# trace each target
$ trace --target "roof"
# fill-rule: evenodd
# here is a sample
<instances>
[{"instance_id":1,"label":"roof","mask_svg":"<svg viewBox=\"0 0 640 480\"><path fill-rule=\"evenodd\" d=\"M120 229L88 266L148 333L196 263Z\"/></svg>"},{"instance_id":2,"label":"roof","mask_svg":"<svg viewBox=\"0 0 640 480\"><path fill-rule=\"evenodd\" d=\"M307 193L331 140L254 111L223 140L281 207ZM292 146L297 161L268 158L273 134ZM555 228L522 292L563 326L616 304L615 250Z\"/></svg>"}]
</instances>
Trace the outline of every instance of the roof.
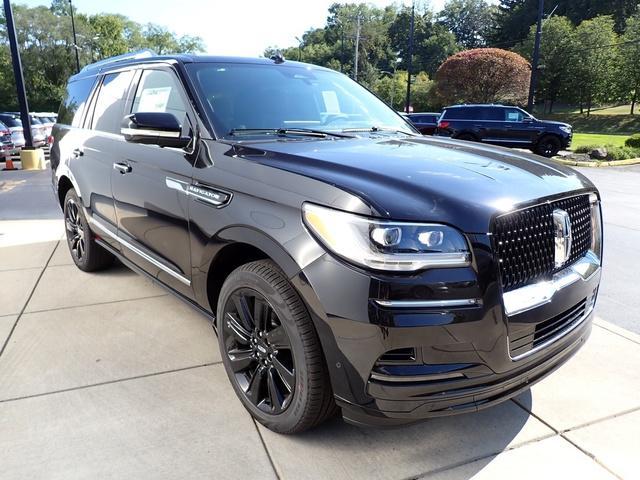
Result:
<instances>
[{"instance_id":1,"label":"roof","mask_svg":"<svg viewBox=\"0 0 640 480\"><path fill-rule=\"evenodd\" d=\"M453 105L445 107L447 109L454 108L475 107L512 107L507 105L499 104L459 104L457 105Z\"/></svg>"},{"instance_id":2,"label":"roof","mask_svg":"<svg viewBox=\"0 0 640 480\"><path fill-rule=\"evenodd\" d=\"M328 70L326 68L315 65L294 61L286 60L280 63L270 58L258 57L221 56L184 54L158 55L150 50L142 50L137 52L133 52L109 58L87 65L77 74L70 78L75 79L97 74L103 71L116 67L131 65L137 65L143 63L176 62L184 64L193 63L226 63L291 66Z\"/></svg>"}]
</instances>

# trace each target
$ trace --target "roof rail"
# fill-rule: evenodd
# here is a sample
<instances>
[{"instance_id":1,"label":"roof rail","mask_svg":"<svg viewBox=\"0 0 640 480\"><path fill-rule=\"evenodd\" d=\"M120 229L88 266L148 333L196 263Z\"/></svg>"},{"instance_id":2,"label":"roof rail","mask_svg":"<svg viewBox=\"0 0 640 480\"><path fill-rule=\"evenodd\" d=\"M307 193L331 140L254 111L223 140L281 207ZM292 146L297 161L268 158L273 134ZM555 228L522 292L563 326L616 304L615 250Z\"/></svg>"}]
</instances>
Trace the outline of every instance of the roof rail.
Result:
<instances>
[{"instance_id":1,"label":"roof rail","mask_svg":"<svg viewBox=\"0 0 640 480\"><path fill-rule=\"evenodd\" d=\"M81 69L81 72L85 72L91 70L127 60L140 59L152 57L158 55L152 50L148 49L144 49L138 51L126 53L121 55L115 56L89 64L85 66Z\"/></svg>"}]
</instances>

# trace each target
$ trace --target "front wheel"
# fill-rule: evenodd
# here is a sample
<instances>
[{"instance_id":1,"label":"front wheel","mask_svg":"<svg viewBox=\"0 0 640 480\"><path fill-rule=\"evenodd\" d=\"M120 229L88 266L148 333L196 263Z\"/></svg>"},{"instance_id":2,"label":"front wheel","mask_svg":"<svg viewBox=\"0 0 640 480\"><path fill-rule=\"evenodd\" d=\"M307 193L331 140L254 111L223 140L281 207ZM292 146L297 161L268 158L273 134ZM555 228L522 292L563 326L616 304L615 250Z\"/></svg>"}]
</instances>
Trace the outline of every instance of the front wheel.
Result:
<instances>
[{"instance_id":1,"label":"front wheel","mask_svg":"<svg viewBox=\"0 0 640 480\"><path fill-rule=\"evenodd\" d=\"M548 135L541 138L536 146L535 151L538 154L545 157L550 158L558 154L562 145L560 141L556 136Z\"/></svg>"},{"instance_id":2,"label":"front wheel","mask_svg":"<svg viewBox=\"0 0 640 480\"><path fill-rule=\"evenodd\" d=\"M272 261L262 260L243 265L231 273L221 289L217 310L218 339L224 366L234 389L245 407L254 418L271 430L281 433L298 433L319 424L333 414L336 410L321 346L311 319L302 301L279 268Z\"/></svg>"}]
</instances>

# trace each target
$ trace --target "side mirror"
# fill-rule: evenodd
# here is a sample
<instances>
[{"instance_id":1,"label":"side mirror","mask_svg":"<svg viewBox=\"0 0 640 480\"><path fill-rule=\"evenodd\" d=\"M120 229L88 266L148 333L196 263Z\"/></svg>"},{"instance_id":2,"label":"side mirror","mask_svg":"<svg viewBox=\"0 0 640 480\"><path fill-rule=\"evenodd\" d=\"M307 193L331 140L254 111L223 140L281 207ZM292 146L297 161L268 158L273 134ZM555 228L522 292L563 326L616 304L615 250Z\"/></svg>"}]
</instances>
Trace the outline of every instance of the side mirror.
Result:
<instances>
[{"instance_id":1,"label":"side mirror","mask_svg":"<svg viewBox=\"0 0 640 480\"><path fill-rule=\"evenodd\" d=\"M168 147L183 148L187 146L190 141L190 137L184 137L181 135L182 127L174 115L170 113L160 112L138 112L124 117L121 126L121 132L127 142L145 144L158 145L162 147Z\"/></svg>"}]
</instances>

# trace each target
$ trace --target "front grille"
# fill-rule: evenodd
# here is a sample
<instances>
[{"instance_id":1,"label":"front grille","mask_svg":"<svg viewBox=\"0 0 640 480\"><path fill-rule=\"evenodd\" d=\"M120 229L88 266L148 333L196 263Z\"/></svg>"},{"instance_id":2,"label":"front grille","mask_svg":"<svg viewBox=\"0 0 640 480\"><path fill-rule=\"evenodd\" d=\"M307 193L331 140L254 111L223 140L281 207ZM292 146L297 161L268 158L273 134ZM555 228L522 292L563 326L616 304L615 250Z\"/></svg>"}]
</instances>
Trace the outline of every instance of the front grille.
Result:
<instances>
[{"instance_id":1,"label":"front grille","mask_svg":"<svg viewBox=\"0 0 640 480\"><path fill-rule=\"evenodd\" d=\"M554 262L554 243L553 210L558 209L566 210L571 220L572 244L569 260L559 269L565 268L586 254L591 244L590 204L588 195L581 195L523 209L498 217L495 222L493 232L503 291L510 291L538 280L549 278L556 270Z\"/></svg>"},{"instance_id":2,"label":"front grille","mask_svg":"<svg viewBox=\"0 0 640 480\"><path fill-rule=\"evenodd\" d=\"M582 319L586 311L586 298L573 307L549 319L537 324L537 325L524 333L510 338L509 343L510 350L512 357L521 355L549 340L560 335Z\"/></svg>"}]
</instances>

